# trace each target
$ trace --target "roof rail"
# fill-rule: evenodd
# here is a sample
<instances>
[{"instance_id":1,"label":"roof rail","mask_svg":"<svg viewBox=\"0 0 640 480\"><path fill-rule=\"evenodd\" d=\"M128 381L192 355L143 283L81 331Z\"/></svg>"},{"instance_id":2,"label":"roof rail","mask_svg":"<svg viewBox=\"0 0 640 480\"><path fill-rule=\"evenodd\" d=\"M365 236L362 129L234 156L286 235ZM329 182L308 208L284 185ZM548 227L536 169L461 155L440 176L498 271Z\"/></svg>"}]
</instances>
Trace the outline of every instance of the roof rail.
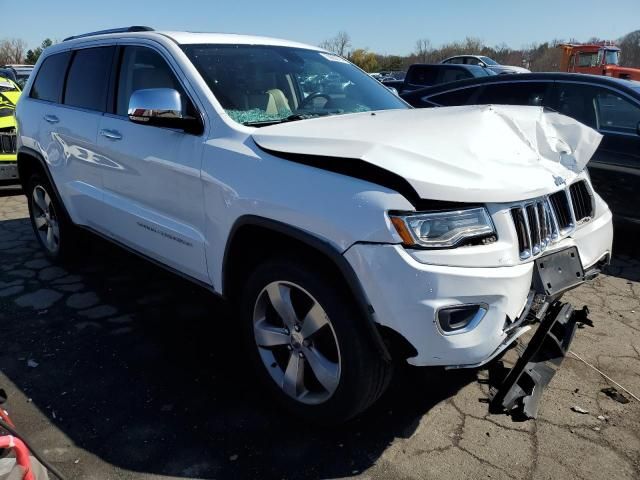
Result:
<instances>
[{"instance_id":1,"label":"roof rail","mask_svg":"<svg viewBox=\"0 0 640 480\"><path fill-rule=\"evenodd\" d=\"M129 27L125 27L109 29L86 33L68 37L62 41L67 41L75 39L87 37L104 34L118 33L137 32L154 31L154 29L150 27L146 26L131 26Z\"/></svg>"}]
</instances>

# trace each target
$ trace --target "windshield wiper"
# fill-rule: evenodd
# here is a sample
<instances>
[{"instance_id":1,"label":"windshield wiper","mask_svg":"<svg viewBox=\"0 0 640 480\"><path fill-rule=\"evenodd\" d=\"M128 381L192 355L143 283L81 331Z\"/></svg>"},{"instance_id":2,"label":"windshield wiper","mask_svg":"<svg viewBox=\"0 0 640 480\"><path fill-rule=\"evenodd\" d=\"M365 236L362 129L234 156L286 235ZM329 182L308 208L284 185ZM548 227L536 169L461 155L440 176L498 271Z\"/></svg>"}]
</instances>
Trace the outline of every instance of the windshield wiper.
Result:
<instances>
[{"instance_id":1,"label":"windshield wiper","mask_svg":"<svg viewBox=\"0 0 640 480\"><path fill-rule=\"evenodd\" d=\"M270 120L253 121L243 122L243 125L248 126L266 126L294 121L314 118L322 116L326 116L343 113L343 110L337 110L335 111L308 112L302 113L295 113L283 118Z\"/></svg>"}]
</instances>

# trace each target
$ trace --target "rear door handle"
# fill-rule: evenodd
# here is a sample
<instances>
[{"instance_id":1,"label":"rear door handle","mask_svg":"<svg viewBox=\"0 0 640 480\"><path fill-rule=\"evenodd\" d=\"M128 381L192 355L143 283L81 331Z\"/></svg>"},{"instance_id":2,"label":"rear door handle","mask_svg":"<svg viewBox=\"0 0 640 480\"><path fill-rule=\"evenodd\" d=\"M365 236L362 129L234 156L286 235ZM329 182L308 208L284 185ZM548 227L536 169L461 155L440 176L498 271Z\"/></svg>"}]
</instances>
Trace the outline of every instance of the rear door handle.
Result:
<instances>
[{"instance_id":1,"label":"rear door handle","mask_svg":"<svg viewBox=\"0 0 640 480\"><path fill-rule=\"evenodd\" d=\"M44 115L44 120L48 122L49 123L54 124L59 122L59 118L57 116L48 114L46 115Z\"/></svg>"},{"instance_id":2,"label":"rear door handle","mask_svg":"<svg viewBox=\"0 0 640 480\"><path fill-rule=\"evenodd\" d=\"M117 131L108 129L101 129L99 133L103 136L109 139L114 140L120 140L122 139L122 135Z\"/></svg>"}]
</instances>

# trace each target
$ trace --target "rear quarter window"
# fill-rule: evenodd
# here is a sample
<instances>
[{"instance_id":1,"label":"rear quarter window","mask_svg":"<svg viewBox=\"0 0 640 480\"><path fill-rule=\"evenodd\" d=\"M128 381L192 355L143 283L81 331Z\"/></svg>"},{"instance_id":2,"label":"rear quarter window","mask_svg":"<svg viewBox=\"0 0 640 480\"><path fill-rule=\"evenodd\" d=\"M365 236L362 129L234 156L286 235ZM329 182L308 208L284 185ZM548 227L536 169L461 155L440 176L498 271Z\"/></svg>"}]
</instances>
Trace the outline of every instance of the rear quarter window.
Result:
<instances>
[{"instance_id":1,"label":"rear quarter window","mask_svg":"<svg viewBox=\"0 0 640 480\"><path fill-rule=\"evenodd\" d=\"M430 66L417 66L415 67L411 67L407 75L406 82L407 83L415 85L432 85L436 83L438 73L438 69Z\"/></svg>"},{"instance_id":2,"label":"rear quarter window","mask_svg":"<svg viewBox=\"0 0 640 480\"><path fill-rule=\"evenodd\" d=\"M63 84L70 57L70 52L62 52L62 53L50 55L43 62L37 73L32 87L30 93L31 98L58 103L61 101Z\"/></svg>"}]
</instances>

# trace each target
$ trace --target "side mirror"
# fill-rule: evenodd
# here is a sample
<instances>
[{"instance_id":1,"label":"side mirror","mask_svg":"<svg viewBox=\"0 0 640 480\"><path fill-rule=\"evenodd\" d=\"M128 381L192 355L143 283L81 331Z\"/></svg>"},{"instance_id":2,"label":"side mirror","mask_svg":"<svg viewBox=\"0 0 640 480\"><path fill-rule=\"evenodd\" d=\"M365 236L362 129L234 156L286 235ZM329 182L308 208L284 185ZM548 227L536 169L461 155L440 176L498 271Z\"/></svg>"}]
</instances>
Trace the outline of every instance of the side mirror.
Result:
<instances>
[{"instance_id":1,"label":"side mirror","mask_svg":"<svg viewBox=\"0 0 640 480\"><path fill-rule=\"evenodd\" d=\"M191 117L187 117L183 112L182 100L179 92L173 89L167 88L156 88L152 89L145 89L134 91L130 98L128 109L128 116L130 120L135 123L170 128L180 129L192 133L199 133L202 129L201 123L196 119Z\"/></svg>"}]
</instances>

